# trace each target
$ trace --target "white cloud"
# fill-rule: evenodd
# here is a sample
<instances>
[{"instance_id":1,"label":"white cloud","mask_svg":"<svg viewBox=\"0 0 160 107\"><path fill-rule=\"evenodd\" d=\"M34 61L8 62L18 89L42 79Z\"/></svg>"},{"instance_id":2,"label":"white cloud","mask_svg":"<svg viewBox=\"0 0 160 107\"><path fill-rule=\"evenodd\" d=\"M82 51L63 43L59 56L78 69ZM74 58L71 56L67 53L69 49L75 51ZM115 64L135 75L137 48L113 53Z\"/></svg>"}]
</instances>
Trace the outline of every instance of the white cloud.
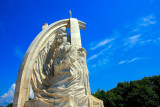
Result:
<instances>
[{"instance_id":1,"label":"white cloud","mask_svg":"<svg viewBox=\"0 0 160 107\"><path fill-rule=\"evenodd\" d=\"M109 46L103 49L98 53L94 55L93 55L86 60L89 61L96 58L100 55L104 53L106 51L112 47L112 45L109 45Z\"/></svg>"},{"instance_id":2,"label":"white cloud","mask_svg":"<svg viewBox=\"0 0 160 107\"><path fill-rule=\"evenodd\" d=\"M14 82L10 88L9 88L8 92L4 94L1 96L0 97L0 106L4 106L8 105L8 104L13 102L14 94L16 85ZM32 98L34 98L34 94L31 86L30 88L30 98L34 99Z\"/></svg>"},{"instance_id":3,"label":"white cloud","mask_svg":"<svg viewBox=\"0 0 160 107\"><path fill-rule=\"evenodd\" d=\"M150 39L142 41L139 43L143 44L148 43L153 41Z\"/></svg>"},{"instance_id":4,"label":"white cloud","mask_svg":"<svg viewBox=\"0 0 160 107\"><path fill-rule=\"evenodd\" d=\"M134 58L129 61L127 62L129 63L137 60L138 59L140 58Z\"/></svg>"},{"instance_id":5,"label":"white cloud","mask_svg":"<svg viewBox=\"0 0 160 107\"><path fill-rule=\"evenodd\" d=\"M152 15L148 15L150 16L147 16L143 18L142 19L140 23L141 26L147 26L156 24L156 21L154 16Z\"/></svg>"},{"instance_id":6,"label":"white cloud","mask_svg":"<svg viewBox=\"0 0 160 107\"><path fill-rule=\"evenodd\" d=\"M121 61L117 64L123 64L127 61Z\"/></svg>"},{"instance_id":7,"label":"white cloud","mask_svg":"<svg viewBox=\"0 0 160 107\"><path fill-rule=\"evenodd\" d=\"M130 40L134 40L140 37L142 35L139 34L137 35L135 35L129 38Z\"/></svg>"},{"instance_id":8,"label":"white cloud","mask_svg":"<svg viewBox=\"0 0 160 107\"><path fill-rule=\"evenodd\" d=\"M125 40L125 44L123 45L131 47L137 44L137 43L140 39L138 38L142 35L140 34L136 35L135 35L126 39Z\"/></svg>"},{"instance_id":9,"label":"white cloud","mask_svg":"<svg viewBox=\"0 0 160 107\"><path fill-rule=\"evenodd\" d=\"M130 63L140 59L147 59L145 58L133 58L133 59L126 61L128 60L120 61L118 64Z\"/></svg>"},{"instance_id":10,"label":"white cloud","mask_svg":"<svg viewBox=\"0 0 160 107\"><path fill-rule=\"evenodd\" d=\"M108 43L109 43L115 39L113 38L111 39L107 39L98 43L97 45L89 49L93 50L105 45Z\"/></svg>"},{"instance_id":11,"label":"white cloud","mask_svg":"<svg viewBox=\"0 0 160 107\"><path fill-rule=\"evenodd\" d=\"M13 102L14 93L16 84L14 83L10 88L8 92L1 96L0 97L0 106L5 106L12 102Z\"/></svg>"},{"instance_id":12,"label":"white cloud","mask_svg":"<svg viewBox=\"0 0 160 107\"><path fill-rule=\"evenodd\" d=\"M87 59L87 61L94 59L98 57L98 54L96 54Z\"/></svg>"},{"instance_id":13,"label":"white cloud","mask_svg":"<svg viewBox=\"0 0 160 107\"><path fill-rule=\"evenodd\" d=\"M136 33L136 32L140 34L136 35L135 35L131 37L124 39L125 42L124 45L129 47L126 47L128 48L124 50L127 50L132 47L138 44L140 45L141 44L150 43L154 41L153 39L144 40L144 36L140 36L143 35L145 35L145 39L147 35L148 37L149 35L153 37L152 35L153 33L152 34L149 33L153 30L152 26L148 26L151 25L155 25L157 22L156 17L153 15L149 15L142 18L139 18L138 22L137 20L135 25L134 23L131 27L133 30L128 32L125 31L129 37L128 33L129 34L131 34L131 35ZM150 27L147 29L143 27L147 27L145 26ZM148 35L146 34L147 32L148 34ZM154 35L155 33L154 31Z\"/></svg>"},{"instance_id":14,"label":"white cloud","mask_svg":"<svg viewBox=\"0 0 160 107\"><path fill-rule=\"evenodd\" d=\"M159 44L160 37L157 36L159 36L159 32L156 27L157 26L158 26L156 18L154 15L149 15L138 18L137 20L133 21L129 24L125 24L118 28L114 30L111 38L105 40L93 45L93 43L89 46L91 50L95 50L93 51L97 53L93 53L91 57L89 57L87 61L90 61L90 62L88 63L92 65L94 64L96 64L97 68L99 66L99 62L97 61L101 60L101 65L104 65L102 60L106 57L108 60L120 57L124 57L126 53L129 49L133 49L129 51L134 51L134 49L140 50L142 48L146 45L150 45L152 43L156 44L155 43ZM142 59L143 58L133 58L129 59L123 59L118 61L117 64L128 64L135 61ZM104 47L108 46L108 45L112 46L110 50L104 49ZM98 49L101 49L101 51L97 52ZM114 53L117 56L115 57L114 58ZM93 64L90 60L94 60L93 62ZM154 25L155 26L150 26L150 25ZM109 62L112 63L112 61ZM141 51L136 51L139 52ZM147 29L146 27L147 25Z\"/></svg>"}]
</instances>

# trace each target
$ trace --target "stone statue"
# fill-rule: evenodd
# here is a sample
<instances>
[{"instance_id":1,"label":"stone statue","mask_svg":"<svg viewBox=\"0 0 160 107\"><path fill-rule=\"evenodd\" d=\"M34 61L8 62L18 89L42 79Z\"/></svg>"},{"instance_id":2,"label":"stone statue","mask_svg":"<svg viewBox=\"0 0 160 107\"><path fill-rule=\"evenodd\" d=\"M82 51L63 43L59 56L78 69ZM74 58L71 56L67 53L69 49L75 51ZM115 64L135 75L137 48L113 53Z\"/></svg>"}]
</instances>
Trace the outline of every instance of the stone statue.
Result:
<instances>
[{"instance_id":1,"label":"stone statue","mask_svg":"<svg viewBox=\"0 0 160 107\"><path fill-rule=\"evenodd\" d=\"M56 25L53 27L57 27L53 33L49 32L53 30L48 31L44 31L46 36L46 37L45 41L41 42L42 38L37 44L34 48L38 48L37 46L39 46L38 53L34 50L32 54L36 54L36 57L33 57L30 60L34 58L34 60L32 64L32 69L26 69L30 72L32 72L27 78L27 83L31 81L33 90L34 92L34 100L32 100L28 101L27 98L24 102L23 99L25 98L20 97L22 93L18 92L20 96L15 92L13 107L69 107L103 107L103 101L100 100L96 98L91 95L89 83L88 78L88 70L86 62L86 57L87 53L85 49L81 47L81 43L80 36L79 27L82 28L80 25L84 25L85 24L81 22L76 19L72 18L68 19L70 20L67 20L66 24L58 27ZM67 33L66 28L70 25L71 36ZM19 90L24 87L16 86L16 90L22 91L26 92L23 90ZM26 64L26 60L25 62L23 61L21 66ZM46 26L43 30L48 30L46 29L50 26ZM18 76L17 83L19 83L19 77L20 79L19 74ZM19 70L24 72L24 67ZM20 104L16 103L21 99ZM31 45L31 48L35 45L31 44ZM21 76L21 83L22 81L22 74ZM51 34L46 35L48 32ZM27 53L27 60L28 58L29 57ZM62 24L57 24L60 25ZM22 103L23 100L23 105Z\"/></svg>"}]
</instances>

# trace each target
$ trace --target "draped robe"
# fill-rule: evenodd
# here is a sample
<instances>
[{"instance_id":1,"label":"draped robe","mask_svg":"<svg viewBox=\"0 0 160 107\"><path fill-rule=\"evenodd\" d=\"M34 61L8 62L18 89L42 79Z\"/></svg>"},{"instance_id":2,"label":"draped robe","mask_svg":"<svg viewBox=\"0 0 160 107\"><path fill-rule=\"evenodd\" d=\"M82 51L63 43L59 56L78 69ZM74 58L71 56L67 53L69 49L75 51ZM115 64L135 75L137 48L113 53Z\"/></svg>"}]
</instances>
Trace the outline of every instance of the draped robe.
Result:
<instances>
[{"instance_id":1,"label":"draped robe","mask_svg":"<svg viewBox=\"0 0 160 107\"><path fill-rule=\"evenodd\" d=\"M49 57L51 58L49 59L46 57L51 53L47 54L44 49L41 52L35 64L33 76L32 74L32 86L34 91L35 97L35 99L38 99L47 102L51 103L55 106L61 107L60 106L64 107L65 105L70 106L74 105L79 106L84 106L88 107L89 103L90 89L88 79L88 70L86 62L86 53L85 48L72 46L69 42L65 42L67 43L63 43L55 49L54 50L53 57ZM49 60L49 63L45 60ZM70 103L74 101L74 104ZM52 55L53 54L49 55L52 56Z\"/></svg>"}]
</instances>

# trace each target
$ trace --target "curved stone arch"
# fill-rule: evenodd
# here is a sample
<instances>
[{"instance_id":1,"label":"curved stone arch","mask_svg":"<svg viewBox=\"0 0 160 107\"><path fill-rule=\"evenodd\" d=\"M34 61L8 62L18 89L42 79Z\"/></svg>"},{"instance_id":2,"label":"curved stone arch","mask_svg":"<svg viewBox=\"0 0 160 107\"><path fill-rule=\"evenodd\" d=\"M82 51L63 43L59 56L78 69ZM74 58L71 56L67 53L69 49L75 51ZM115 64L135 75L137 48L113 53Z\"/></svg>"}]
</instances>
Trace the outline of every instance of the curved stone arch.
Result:
<instances>
[{"instance_id":1,"label":"curved stone arch","mask_svg":"<svg viewBox=\"0 0 160 107\"><path fill-rule=\"evenodd\" d=\"M44 44L49 40L58 29L65 26L65 27L70 28L70 19L65 19L58 21L48 26L40 32L32 42L27 51L24 57L19 70L16 83L15 95L14 96L13 107L24 107L25 100L26 101L27 101L29 97L30 85L31 81L31 77L33 70L34 64L39 53ZM85 29L85 24L84 22L78 21L80 29Z\"/></svg>"}]
</instances>

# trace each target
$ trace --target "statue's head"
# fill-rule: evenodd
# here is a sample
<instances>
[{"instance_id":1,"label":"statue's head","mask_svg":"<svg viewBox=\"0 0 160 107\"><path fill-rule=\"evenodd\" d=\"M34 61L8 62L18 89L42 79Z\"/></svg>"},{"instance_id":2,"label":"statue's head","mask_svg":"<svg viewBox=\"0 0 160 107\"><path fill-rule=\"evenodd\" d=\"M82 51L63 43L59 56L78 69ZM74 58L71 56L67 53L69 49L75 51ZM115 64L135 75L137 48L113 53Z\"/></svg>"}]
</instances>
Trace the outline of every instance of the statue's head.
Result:
<instances>
[{"instance_id":1,"label":"statue's head","mask_svg":"<svg viewBox=\"0 0 160 107\"><path fill-rule=\"evenodd\" d=\"M67 32L66 27L62 27L58 29L56 36L56 38L60 39L66 35L67 35Z\"/></svg>"}]
</instances>

